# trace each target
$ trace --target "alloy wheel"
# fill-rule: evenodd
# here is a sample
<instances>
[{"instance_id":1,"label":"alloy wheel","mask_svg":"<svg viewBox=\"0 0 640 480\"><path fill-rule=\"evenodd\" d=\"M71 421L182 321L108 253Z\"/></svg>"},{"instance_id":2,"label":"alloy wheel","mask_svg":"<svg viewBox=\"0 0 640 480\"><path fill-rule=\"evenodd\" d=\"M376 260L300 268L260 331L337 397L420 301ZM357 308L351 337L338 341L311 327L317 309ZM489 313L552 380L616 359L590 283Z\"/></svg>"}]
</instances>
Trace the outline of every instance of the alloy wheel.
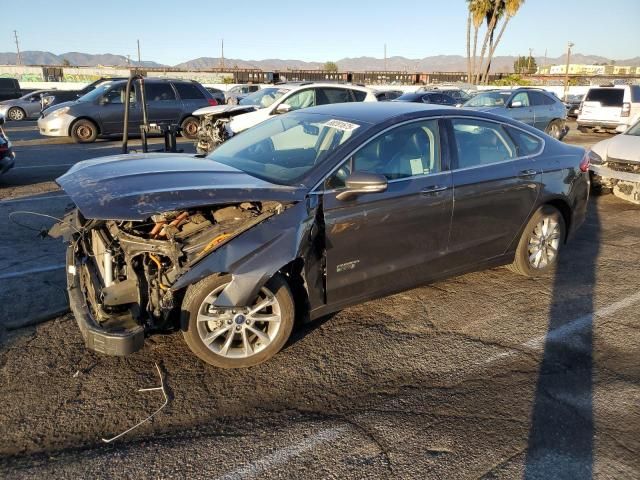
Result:
<instances>
[{"instance_id":1,"label":"alloy wheel","mask_svg":"<svg viewBox=\"0 0 640 480\"><path fill-rule=\"evenodd\" d=\"M9 119L16 121L20 121L20 120L24 119L25 115L23 111L21 109L17 108L13 108L9 110L8 115Z\"/></svg>"},{"instance_id":2,"label":"alloy wheel","mask_svg":"<svg viewBox=\"0 0 640 480\"><path fill-rule=\"evenodd\" d=\"M561 226L552 216L546 216L537 224L532 232L528 242L528 256L530 265L534 268L539 269L543 269L555 262L560 244L561 236Z\"/></svg>"},{"instance_id":3,"label":"alloy wheel","mask_svg":"<svg viewBox=\"0 0 640 480\"><path fill-rule=\"evenodd\" d=\"M228 284L223 284L215 289L207 296L199 307L197 319L197 330L200 338L206 347L217 355L228 358L248 358L267 348L276 337L280 328L282 319L280 305L274 294L264 286L256 299L250 307L230 309L215 307L215 302L221 292Z\"/></svg>"}]
</instances>

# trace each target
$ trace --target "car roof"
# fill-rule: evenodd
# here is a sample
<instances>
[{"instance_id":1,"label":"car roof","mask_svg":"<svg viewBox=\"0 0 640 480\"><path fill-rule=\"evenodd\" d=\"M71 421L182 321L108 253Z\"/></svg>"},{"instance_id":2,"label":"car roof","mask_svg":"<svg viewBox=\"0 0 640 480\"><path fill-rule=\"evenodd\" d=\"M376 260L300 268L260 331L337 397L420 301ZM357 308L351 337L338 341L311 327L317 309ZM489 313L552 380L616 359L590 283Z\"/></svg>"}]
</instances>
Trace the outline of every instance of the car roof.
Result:
<instances>
[{"instance_id":1,"label":"car roof","mask_svg":"<svg viewBox=\"0 0 640 480\"><path fill-rule=\"evenodd\" d=\"M283 83L278 83L273 85L273 87L287 88L294 89L300 89L314 87L322 87L351 89L369 92L374 92L375 90L364 86L351 83L327 82L287 82Z\"/></svg>"},{"instance_id":2,"label":"car roof","mask_svg":"<svg viewBox=\"0 0 640 480\"><path fill-rule=\"evenodd\" d=\"M437 115L443 113L450 113L454 111L463 112L462 110L451 107L408 102L350 102L348 103L339 103L306 108L299 112L303 113L328 115L365 123L380 123L401 116L414 113L427 112Z\"/></svg>"}]
</instances>

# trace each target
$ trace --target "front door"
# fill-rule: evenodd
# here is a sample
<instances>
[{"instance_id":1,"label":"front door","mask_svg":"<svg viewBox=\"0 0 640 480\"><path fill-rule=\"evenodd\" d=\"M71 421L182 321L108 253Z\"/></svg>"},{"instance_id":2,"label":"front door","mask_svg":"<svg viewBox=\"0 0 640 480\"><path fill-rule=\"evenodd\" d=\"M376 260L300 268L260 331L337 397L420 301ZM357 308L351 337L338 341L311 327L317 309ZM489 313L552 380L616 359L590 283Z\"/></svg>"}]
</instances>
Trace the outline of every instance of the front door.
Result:
<instances>
[{"instance_id":1,"label":"front door","mask_svg":"<svg viewBox=\"0 0 640 480\"><path fill-rule=\"evenodd\" d=\"M175 124L180 122L181 118L182 108L176 97L174 90L170 83L162 81L150 82L145 83L145 94L147 105L148 122L152 123Z\"/></svg>"},{"instance_id":2,"label":"front door","mask_svg":"<svg viewBox=\"0 0 640 480\"><path fill-rule=\"evenodd\" d=\"M501 123L471 118L453 118L450 123L456 143L457 161L452 173L454 189L454 208L449 248L456 267L471 266L504 255L534 208L541 186L542 172L528 155L532 152L521 152L521 148Z\"/></svg>"},{"instance_id":3,"label":"front door","mask_svg":"<svg viewBox=\"0 0 640 480\"><path fill-rule=\"evenodd\" d=\"M332 305L344 305L385 293L412 287L437 274L446 262L447 247L453 202L451 173L442 169L442 151L437 120L420 120L396 127L380 135L356 151L325 183L323 201L326 241L327 302ZM347 176L354 171L377 173L387 177L388 185L386 192L363 194L351 200L339 200L335 197L344 187Z\"/></svg>"},{"instance_id":4,"label":"front door","mask_svg":"<svg viewBox=\"0 0 640 480\"><path fill-rule=\"evenodd\" d=\"M120 134L123 132L124 116L124 103L126 88L126 84L120 84L113 87L106 92L98 102L99 114L102 123L101 128L101 133L106 135L113 134ZM141 122L141 113L136 94L138 87L132 86L130 93L129 126L129 134L140 134L139 126Z\"/></svg>"},{"instance_id":5,"label":"front door","mask_svg":"<svg viewBox=\"0 0 640 480\"><path fill-rule=\"evenodd\" d=\"M529 125L534 126L535 120L535 115L533 107L530 102L529 96L527 92L520 92L513 96L508 107L510 115L509 116L514 119Z\"/></svg>"}]
</instances>

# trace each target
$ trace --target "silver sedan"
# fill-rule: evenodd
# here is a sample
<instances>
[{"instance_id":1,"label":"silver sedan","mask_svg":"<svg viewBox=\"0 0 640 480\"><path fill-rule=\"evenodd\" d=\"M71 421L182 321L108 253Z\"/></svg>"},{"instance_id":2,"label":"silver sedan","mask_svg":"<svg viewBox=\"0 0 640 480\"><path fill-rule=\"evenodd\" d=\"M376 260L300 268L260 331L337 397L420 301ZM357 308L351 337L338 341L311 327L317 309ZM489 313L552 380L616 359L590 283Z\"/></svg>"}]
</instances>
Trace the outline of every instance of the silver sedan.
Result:
<instances>
[{"instance_id":1,"label":"silver sedan","mask_svg":"<svg viewBox=\"0 0 640 480\"><path fill-rule=\"evenodd\" d=\"M0 115L4 115L8 120L19 121L38 117L42 109L41 102L41 95L45 96L50 92L46 90L39 90L27 94L17 99L8 100L0 102Z\"/></svg>"}]
</instances>

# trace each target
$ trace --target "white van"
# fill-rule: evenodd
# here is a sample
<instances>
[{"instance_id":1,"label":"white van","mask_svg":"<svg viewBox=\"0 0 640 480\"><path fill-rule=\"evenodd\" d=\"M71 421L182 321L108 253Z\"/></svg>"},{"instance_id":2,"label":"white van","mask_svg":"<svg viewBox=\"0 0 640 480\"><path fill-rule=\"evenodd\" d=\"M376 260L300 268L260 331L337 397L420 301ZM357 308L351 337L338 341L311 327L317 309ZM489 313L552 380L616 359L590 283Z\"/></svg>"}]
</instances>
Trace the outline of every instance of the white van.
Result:
<instances>
[{"instance_id":1,"label":"white van","mask_svg":"<svg viewBox=\"0 0 640 480\"><path fill-rule=\"evenodd\" d=\"M625 131L628 127L636 122L640 117L640 85L619 85L608 87L593 87L589 89L582 102L577 119L578 129L583 132L593 128L605 130L615 130L619 132Z\"/></svg>"}]
</instances>

